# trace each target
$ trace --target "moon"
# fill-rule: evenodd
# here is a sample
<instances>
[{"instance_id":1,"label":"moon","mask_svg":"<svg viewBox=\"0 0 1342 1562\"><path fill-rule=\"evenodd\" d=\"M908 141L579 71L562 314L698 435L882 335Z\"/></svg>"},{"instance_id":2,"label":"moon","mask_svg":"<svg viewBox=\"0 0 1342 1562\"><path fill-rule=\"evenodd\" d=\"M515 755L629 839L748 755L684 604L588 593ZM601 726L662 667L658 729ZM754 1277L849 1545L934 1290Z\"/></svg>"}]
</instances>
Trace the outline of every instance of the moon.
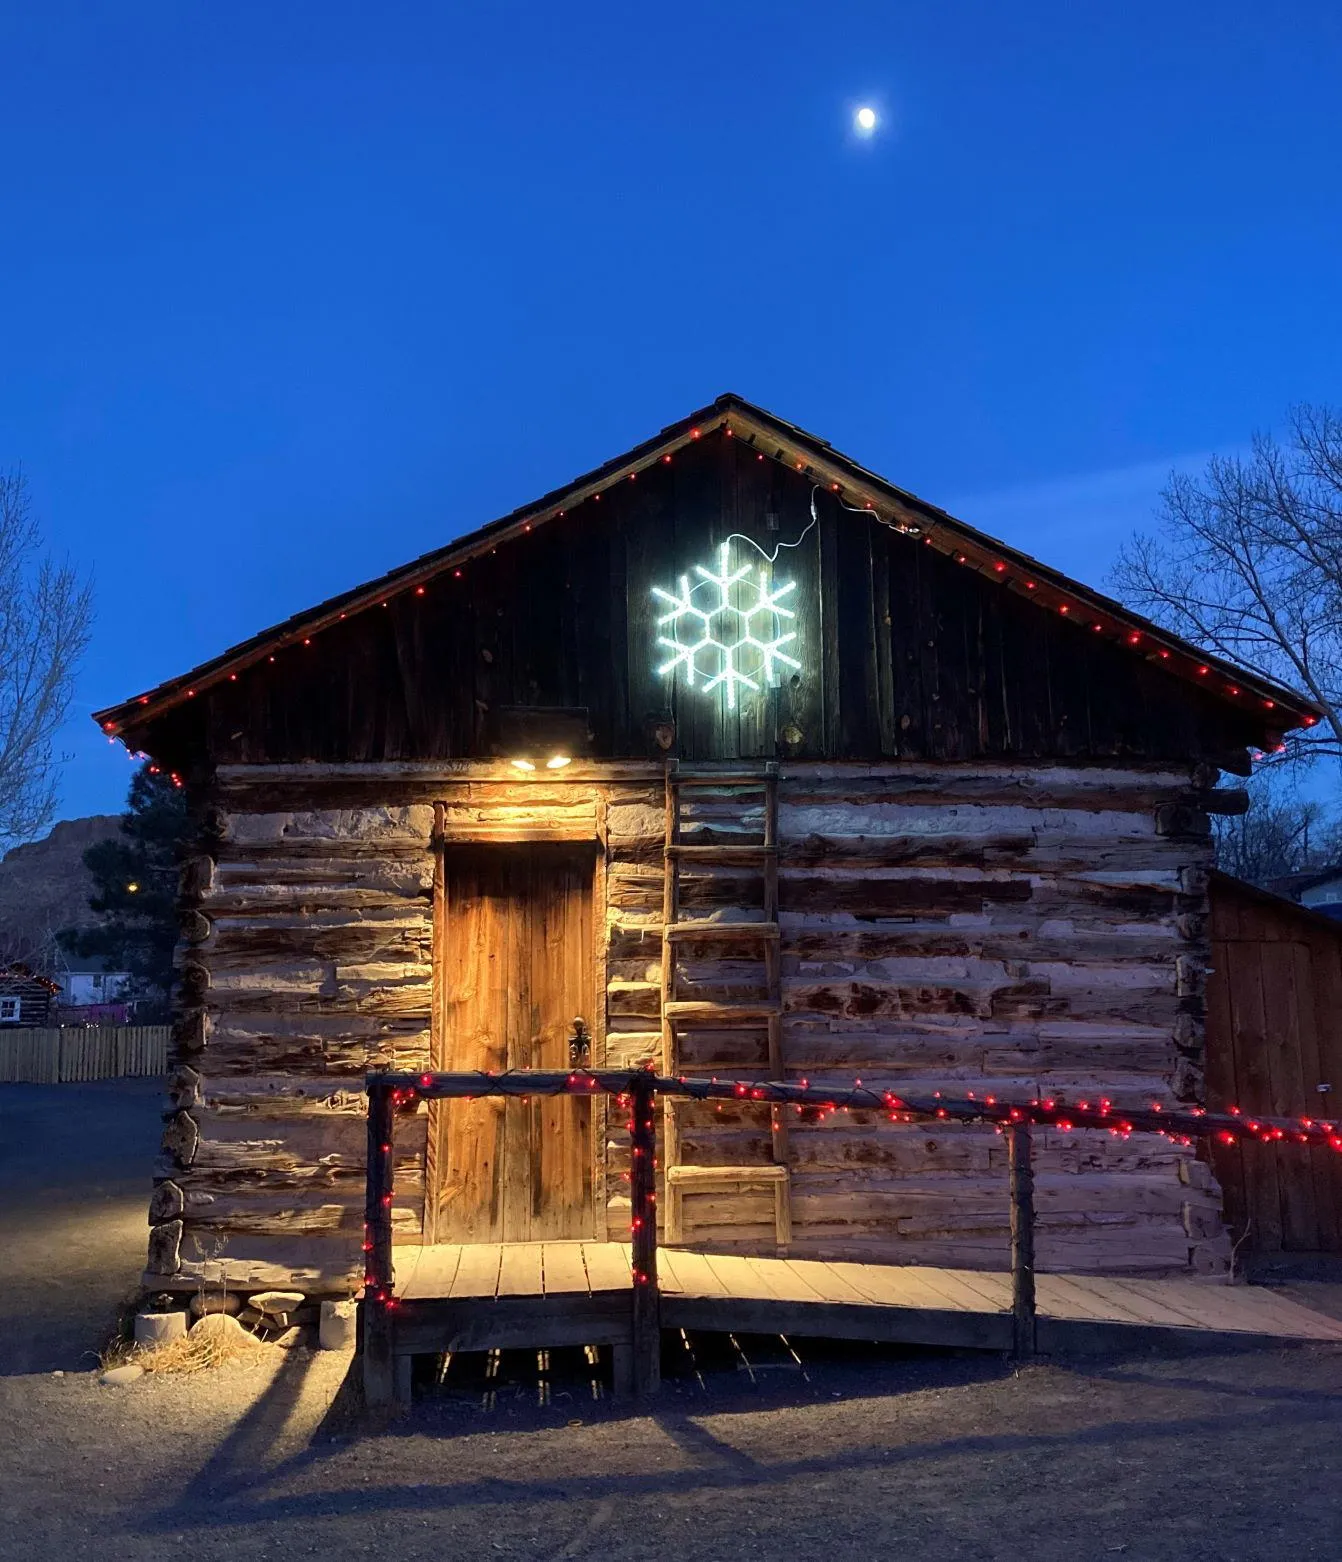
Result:
<instances>
[{"instance_id":1,"label":"moon","mask_svg":"<svg viewBox=\"0 0 1342 1562\"><path fill-rule=\"evenodd\" d=\"M856 112L854 118L855 127L858 133L864 136L870 136L875 130L878 120L875 110L869 106L861 106Z\"/></svg>"}]
</instances>

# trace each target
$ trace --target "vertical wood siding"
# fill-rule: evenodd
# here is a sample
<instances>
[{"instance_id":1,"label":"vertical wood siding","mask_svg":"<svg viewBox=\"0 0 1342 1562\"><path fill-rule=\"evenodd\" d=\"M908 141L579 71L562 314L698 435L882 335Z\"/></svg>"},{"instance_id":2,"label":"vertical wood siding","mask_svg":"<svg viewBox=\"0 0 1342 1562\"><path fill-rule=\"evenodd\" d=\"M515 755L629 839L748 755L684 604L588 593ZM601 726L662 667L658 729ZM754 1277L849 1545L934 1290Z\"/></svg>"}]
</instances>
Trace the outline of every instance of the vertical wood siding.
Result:
<instances>
[{"instance_id":1,"label":"vertical wood siding","mask_svg":"<svg viewBox=\"0 0 1342 1562\"><path fill-rule=\"evenodd\" d=\"M678 726L678 754L687 761L741 758L947 760L1031 758L1212 759L1263 740L1252 714L1168 674L1152 646L1132 646L1113 624L1076 623L912 537L842 507L834 494L718 434L650 471L412 592L276 649L274 655L126 739L187 774L205 763L476 758L495 752L495 721L501 706L582 707L589 715L595 756L647 758L649 722L670 715ZM669 587L736 532L779 555L774 578L795 580L796 671L768 694L735 707L658 677L656 586ZM734 543L739 559L759 562L747 543Z\"/></svg>"},{"instance_id":2,"label":"vertical wood siding","mask_svg":"<svg viewBox=\"0 0 1342 1562\"><path fill-rule=\"evenodd\" d=\"M1212 972L1208 993L1208 1094L1211 1107L1285 1116L1342 1117L1342 925L1218 875L1212 889ZM1214 1147L1213 1160L1225 1192L1227 1220L1236 1239L1244 1238L1248 1253L1342 1253L1342 1158L1329 1151L1249 1144Z\"/></svg>"}]
</instances>

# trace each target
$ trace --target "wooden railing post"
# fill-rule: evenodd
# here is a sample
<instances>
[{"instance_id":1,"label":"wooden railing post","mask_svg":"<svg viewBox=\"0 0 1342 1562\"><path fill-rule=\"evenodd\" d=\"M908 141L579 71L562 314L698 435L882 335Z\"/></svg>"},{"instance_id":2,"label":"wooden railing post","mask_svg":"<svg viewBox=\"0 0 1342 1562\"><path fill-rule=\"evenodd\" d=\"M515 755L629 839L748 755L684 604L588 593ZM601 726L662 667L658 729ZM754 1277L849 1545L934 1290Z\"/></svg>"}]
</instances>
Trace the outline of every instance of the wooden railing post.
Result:
<instances>
[{"instance_id":1,"label":"wooden railing post","mask_svg":"<svg viewBox=\"0 0 1342 1562\"><path fill-rule=\"evenodd\" d=\"M645 1396L658 1389L660 1378L660 1302L657 1269L657 1240L655 1164L656 1145L654 1075L637 1071L630 1079L631 1116L630 1123L631 1155L631 1264L633 1272L632 1319L632 1384L635 1396Z\"/></svg>"},{"instance_id":2,"label":"wooden railing post","mask_svg":"<svg viewBox=\"0 0 1342 1562\"><path fill-rule=\"evenodd\" d=\"M1027 1122L1010 1123L1005 1129L1008 1145L1010 1190L1011 1267L1013 1307L1013 1353L1019 1361L1034 1357L1036 1341L1036 1314L1034 1236L1034 1212L1031 1125Z\"/></svg>"},{"instance_id":3,"label":"wooden railing post","mask_svg":"<svg viewBox=\"0 0 1342 1562\"><path fill-rule=\"evenodd\" d=\"M362 1321L363 1380L366 1404L379 1406L391 1402L394 1391L391 1319L389 1309L393 1288L392 1249L393 1139L394 1103L391 1085L371 1082L368 1087L367 1158Z\"/></svg>"}]
</instances>

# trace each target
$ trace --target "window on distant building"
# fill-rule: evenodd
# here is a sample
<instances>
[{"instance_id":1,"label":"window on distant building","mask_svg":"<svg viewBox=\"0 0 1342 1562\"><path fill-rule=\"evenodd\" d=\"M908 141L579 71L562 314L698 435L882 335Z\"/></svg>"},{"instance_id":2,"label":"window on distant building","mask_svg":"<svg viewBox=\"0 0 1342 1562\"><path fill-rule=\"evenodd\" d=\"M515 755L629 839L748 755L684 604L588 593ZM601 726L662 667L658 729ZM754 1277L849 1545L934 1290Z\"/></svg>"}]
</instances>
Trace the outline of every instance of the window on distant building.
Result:
<instances>
[{"instance_id":1,"label":"window on distant building","mask_svg":"<svg viewBox=\"0 0 1342 1562\"><path fill-rule=\"evenodd\" d=\"M92 985L96 988L102 988L104 981L104 977L102 973L95 973L92 977Z\"/></svg>"},{"instance_id":2,"label":"window on distant building","mask_svg":"<svg viewBox=\"0 0 1342 1562\"><path fill-rule=\"evenodd\" d=\"M15 996L0 997L0 1024L8 1023L13 1024L18 1023L20 1019L21 1000Z\"/></svg>"}]
</instances>

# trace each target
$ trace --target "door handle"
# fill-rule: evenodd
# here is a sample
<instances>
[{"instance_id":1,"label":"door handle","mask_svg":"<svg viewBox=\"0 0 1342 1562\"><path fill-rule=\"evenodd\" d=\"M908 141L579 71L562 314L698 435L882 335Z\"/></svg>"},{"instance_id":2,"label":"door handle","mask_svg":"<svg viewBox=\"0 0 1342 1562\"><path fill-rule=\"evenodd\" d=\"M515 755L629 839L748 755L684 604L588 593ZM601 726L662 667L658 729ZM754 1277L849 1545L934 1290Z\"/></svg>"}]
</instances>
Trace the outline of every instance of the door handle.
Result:
<instances>
[{"instance_id":1,"label":"door handle","mask_svg":"<svg viewBox=\"0 0 1342 1562\"><path fill-rule=\"evenodd\" d=\"M570 1067L588 1067L591 1060L591 1035L583 1018L579 1016L573 1020L568 1049Z\"/></svg>"}]
</instances>

